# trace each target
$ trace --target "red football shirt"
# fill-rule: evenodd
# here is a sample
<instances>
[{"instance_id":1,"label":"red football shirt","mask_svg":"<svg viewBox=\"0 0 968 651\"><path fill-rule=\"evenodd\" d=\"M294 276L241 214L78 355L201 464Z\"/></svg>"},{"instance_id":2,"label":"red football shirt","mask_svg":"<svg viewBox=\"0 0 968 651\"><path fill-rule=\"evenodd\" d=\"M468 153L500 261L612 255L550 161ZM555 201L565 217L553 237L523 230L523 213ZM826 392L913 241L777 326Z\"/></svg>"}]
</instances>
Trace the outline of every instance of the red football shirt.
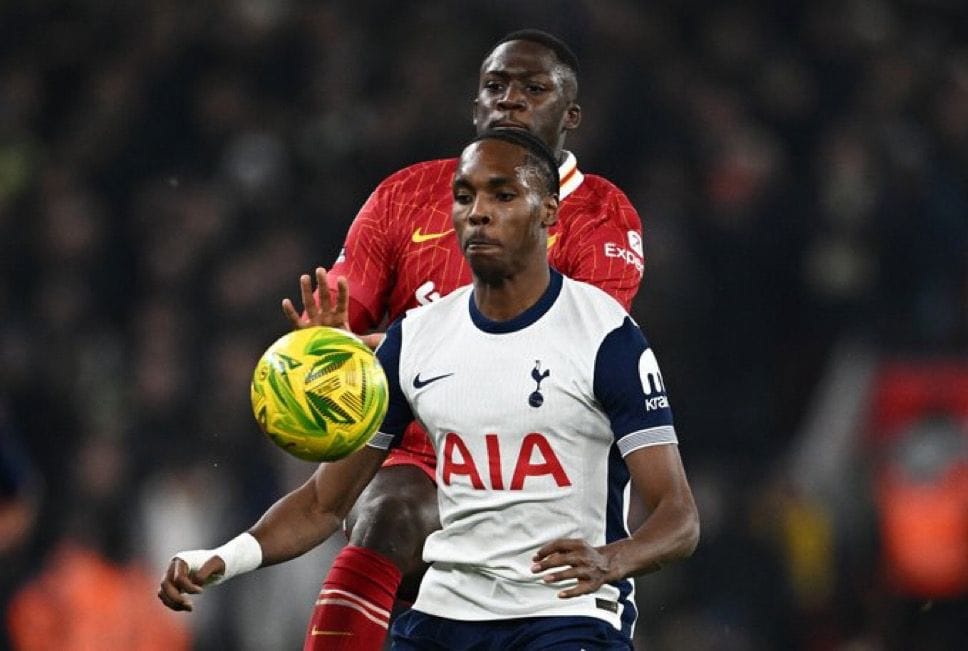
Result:
<instances>
[{"instance_id":1,"label":"red football shirt","mask_svg":"<svg viewBox=\"0 0 968 651\"><path fill-rule=\"evenodd\" d=\"M458 159L447 159L419 163L403 169L381 182L358 213L349 230L343 249L328 276L333 286L340 275L347 279L351 296L350 325L355 332L365 332L381 324L385 315L391 322L411 308L436 299L472 281L469 267L458 247L451 216L452 200L451 183ZM640 217L622 191L602 177L580 173L575 156L569 153L559 171L561 182L558 222L548 231L548 255L550 264L566 276L598 286L615 298L628 310L639 285L644 265ZM432 475L435 453L423 431L412 425L402 446L392 452L387 464L399 463L410 454L430 467L423 469Z\"/></svg>"}]
</instances>

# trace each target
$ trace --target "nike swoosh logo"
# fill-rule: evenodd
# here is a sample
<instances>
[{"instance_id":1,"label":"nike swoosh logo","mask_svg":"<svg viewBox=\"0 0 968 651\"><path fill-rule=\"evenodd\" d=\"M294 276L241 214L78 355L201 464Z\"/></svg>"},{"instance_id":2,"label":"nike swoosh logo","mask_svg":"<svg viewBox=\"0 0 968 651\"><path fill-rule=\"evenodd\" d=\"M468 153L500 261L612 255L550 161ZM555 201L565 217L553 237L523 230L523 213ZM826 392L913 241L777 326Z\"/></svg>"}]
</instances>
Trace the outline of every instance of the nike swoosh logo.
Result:
<instances>
[{"instance_id":1,"label":"nike swoosh logo","mask_svg":"<svg viewBox=\"0 0 968 651\"><path fill-rule=\"evenodd\" d=\"M453 229L438 233L422 233L420 226L412 233L412 242L416 243L420 243L441 238L446 236L453 232Z\"/></svg>"},{"instance_id":2,"label":"nike swoosh logo","mask_svg":"<svg viewBox=\"0 0 968 651\"><path fill-rule=\"evenodd\" d=\"M319 630L314 626L311 632L312 636L338 635L345 636L352 636L354 633L347 631L331 631Z\"/></svg>"},{"instance_id":3,"label":"nike swoosh logo","mask_svg":"<svg viewBox=\"0 0 968 651\"><path fill-rule=\"evenodd\" d=\"M454 375L454 373L450 373L437 376L423 380L420 379L420 374L418 373L414 378L413 382L413 386L416 390L424 387L438 380L446 378Z\"/></svg>"},{"instance_id":4,"label":"nike swoosh logo","mask_svg":"<svg viewBox=\"0 0 968 651\"><path fill-rule=\"evenodd\" d=\"M551 249L555 244L559 238L560 234L556 233L551 235L547 238L547 249Z\"/></svg>"}]
</instances>

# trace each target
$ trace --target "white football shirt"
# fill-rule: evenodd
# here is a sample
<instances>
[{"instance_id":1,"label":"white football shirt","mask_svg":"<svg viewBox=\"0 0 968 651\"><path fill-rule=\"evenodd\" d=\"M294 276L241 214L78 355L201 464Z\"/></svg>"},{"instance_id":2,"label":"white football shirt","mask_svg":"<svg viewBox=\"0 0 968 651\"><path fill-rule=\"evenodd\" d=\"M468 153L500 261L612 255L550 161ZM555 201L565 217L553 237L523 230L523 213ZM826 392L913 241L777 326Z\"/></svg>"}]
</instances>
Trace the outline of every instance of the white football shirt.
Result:
<instances>
[{"instance_id":1,"label":"white football shirt","mask_svg":"<svg viewBox=\"0 0 968 651\"><path fill-rule=\"evenodd\" d=\"M437 451L438 497L442 528L427 539L423 555L431 563L413 608L430 614L460 620L490 620L559 615L599 617L631 637L636 615L631 579L604 586L594 594L561 600L556 593L573 582L546 584L530 571L532 556L542 545L556 538L582 538L596 547L628 536L629 473L622 457L644 446L677 443L663 380L654 355L638 326L615 300L594 286L567 279L552 269L550 286L536 304L511 321L491 322L477 310L471 286L460 288L441 300L412 310L391 326L377 353L390 382L390 410L370 446L387 449L399 442L405 428L415 417L424 425Z\"/></svg>"}]
</instances>

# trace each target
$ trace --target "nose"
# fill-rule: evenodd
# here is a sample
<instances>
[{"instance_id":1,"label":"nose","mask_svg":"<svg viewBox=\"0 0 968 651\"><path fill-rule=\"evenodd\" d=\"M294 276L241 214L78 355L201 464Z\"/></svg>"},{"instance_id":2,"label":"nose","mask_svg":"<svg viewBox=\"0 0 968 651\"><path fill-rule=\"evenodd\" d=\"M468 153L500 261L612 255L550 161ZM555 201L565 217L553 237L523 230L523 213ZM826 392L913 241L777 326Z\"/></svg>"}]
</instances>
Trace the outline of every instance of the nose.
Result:
<instances>
[{"instance_id":1,"label":"nose","mask_svg":"<svg viewBox=\"0 0 968 651\"><path fill-rule=\"evenodd\" d=\"M481 226L489 224L491 222L491 218L488 212L485 208L484 203L480 197L478 197L471 206L468 216L468 223L473 226Z\"/></svg>"},{"instance_id":2,"label":"nose","mask_svg":"<svg viewBox=\"0 0 968 651\"><path fill-rule=\"evenodd\" d=\"M478 212L472 212L468 218L468 223L473 226L482 226L487 225L491 222L491 218L486 214Z\"/></svg>"},{"instance_id":3,"label":"nose","mask_svg":"<svg viewBox=\"0 0 968 651\"><path fill-rule=\"evenodd\" d=\"M507 87L506 91L497 103L498 107L503 110L519 110L525 108L525 95L516 84L510 83Z\"/></svg>"}]
</instances>

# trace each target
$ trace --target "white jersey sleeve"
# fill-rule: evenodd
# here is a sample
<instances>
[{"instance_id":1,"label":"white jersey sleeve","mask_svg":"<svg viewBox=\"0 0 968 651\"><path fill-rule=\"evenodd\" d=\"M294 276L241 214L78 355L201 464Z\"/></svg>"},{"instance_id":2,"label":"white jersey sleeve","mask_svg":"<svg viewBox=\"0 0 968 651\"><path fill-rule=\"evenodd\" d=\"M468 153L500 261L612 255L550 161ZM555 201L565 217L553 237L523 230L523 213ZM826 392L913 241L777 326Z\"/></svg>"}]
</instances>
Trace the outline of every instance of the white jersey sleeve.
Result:
<instances>
[{"instance_id":1,"label":"white jersey sleeve","mask_svg":"<svg viewBox=\"0 0 968 651\"><path fill-rule=\"evenodd\" d=\"M635 450L647 446L677 442L672 415L663 379L655 355L642 332L630 318L626 317L621 325L606 336L599 347L595 360L594 385L595 395L609 419L616 443L623 457Z\"/></svg>"},{"instance_id":2,"label":"white jersey sleeve","mask_svg":"<svg viewBox=\"0 0 968 651\"><path fill-rule=\"evenodd\" d=\"M400 444L407 426L415 419L410 405L401 388L400 379L400 358L402 342L402 322L405 317L401 317L390 325L383 340L375 353L387 377L388 391L388 411L378 431L367 444L372 447L387 450Z\"/></svg>"}]
</instances>

